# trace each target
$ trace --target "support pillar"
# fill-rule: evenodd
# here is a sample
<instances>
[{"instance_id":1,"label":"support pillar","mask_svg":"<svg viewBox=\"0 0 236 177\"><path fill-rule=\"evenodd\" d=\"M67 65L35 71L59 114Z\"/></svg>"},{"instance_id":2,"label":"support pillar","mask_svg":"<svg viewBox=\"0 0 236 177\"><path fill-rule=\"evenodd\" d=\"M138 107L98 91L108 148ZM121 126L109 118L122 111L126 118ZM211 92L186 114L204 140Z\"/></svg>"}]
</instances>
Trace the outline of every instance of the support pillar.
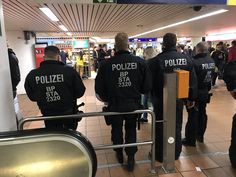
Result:
<instances>
[{"instance_id":1,"label":"support pillar","mask_svg":"<svg viewBox=\"0 0 236 177\"><path fill-rule=\"evenodd\" d=\"M2 0L0 0L0 51L1 55L0 64L0 111L0 132L8 131L12 131L17 129L16 122L16 117L14 109L13 97L12 88L11 82L10 71L8 56L6 40L5 29L3 15Z\"/></svg>"}]
</instances>

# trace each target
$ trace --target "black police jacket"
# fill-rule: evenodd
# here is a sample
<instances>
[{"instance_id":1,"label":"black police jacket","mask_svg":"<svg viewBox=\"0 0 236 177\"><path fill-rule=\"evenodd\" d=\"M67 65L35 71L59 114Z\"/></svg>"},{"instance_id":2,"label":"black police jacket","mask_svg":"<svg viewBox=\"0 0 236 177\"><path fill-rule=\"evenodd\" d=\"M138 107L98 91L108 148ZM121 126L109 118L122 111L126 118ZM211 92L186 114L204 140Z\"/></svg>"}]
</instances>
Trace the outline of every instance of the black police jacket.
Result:
<instances>
[{"instance_id":1,"label":"black police jacket","mask_svg":"<svg viewBox=\"0 0 236 177\"><path fill-rule=\"evenodd\" d=\"M13 92L16 92L17 88L16 88L19 83L21 79L20 75L20 71L17 57L16 56L12 49L8 49L9 62L10 66L11 79L12 83L12 88Z\"/></svg>"},{"instance_id":2,"label":"black police jacket","mask_svg":"<svg viewBox=\"0 0 236 177\"><path fill-rule=\"evenodd\" d=\"M232 91L236 89L236 61L232 61L232 62L227 63L224 69L224 71L223 78L227 86L228 91Z\"/></svg>"},{"instance_id":3,"label":"black police jacket","mask_svg":"<svg viewBox=\"0 0 236 177\"><path fill-rule=\"evenodd\" d=\"M179 69L189 71L190 73L189 97L189 100L195 100L197 97L197 80L195 71L193 66L192 59L188 58L188 56L177 52L178 51L174 48L170 48L172 49L166 49L161 53L152 59L148 60L148 64L152 74L152 82L153 86L152 93L152 100L155 112L157 111L158 117L162 117L163 113L163 91L164 73L169 73Z\"/></svg>"},{"instance_id":4,"label":"black police jacket","mask_svg":"<svg viewBox=\"0 0 236 177\"><path fill-rule=\"evenodd\" d=\"M39 68L32 70L27 76L25 82L25 89L28 96L32 101L36 101L40 109L42 114L45 116L53 115L70 114L74 113L74 110L76 99L82 97L85 91L85 87L78 73L72 68L59 61L48 60L41 63Z\"/></svg>"},{"instance_id":5,"label":"black police jacket","mask_svg":"<svg viewBox=\"0 0 236 177\"><path fill-rule=\"evenodd\" d=\"M115 56L101 63L97 76L95 80L95 91L103 101L110 103L114 103L121 105L128 105L132 102L136 102L136 103L140 104L140 100L141 94L145 94L149 92L151 88L150 72L144 60L139 57L132 55L127 51L118 51Z\"/></svg>"},{"instance_id":6,"label":"black police jacket","mask_svg":"<svg viewBox=\"0 0 236 177\"><path fill-rule=\"evenodd\" d=\"M203 100L209 99L208 98L208 91L212 89L211 88L212 76L215 69L215 63L212 58L209 57L207 53L200 53L202 54L197 54L194 58L193 62L195 71L197 76L198 84L198 99Z\"/></svg>"}]
</instances>

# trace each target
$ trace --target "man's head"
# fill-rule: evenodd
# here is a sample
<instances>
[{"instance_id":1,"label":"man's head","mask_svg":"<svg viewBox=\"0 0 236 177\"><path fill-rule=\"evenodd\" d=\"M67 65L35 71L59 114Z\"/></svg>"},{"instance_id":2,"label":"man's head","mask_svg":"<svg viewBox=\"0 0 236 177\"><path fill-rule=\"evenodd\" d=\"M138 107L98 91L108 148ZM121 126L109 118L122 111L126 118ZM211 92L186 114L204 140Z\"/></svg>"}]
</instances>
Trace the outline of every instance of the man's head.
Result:
<instances>
[{"instance_id":1,"label":"man's head","mask_svg":"<svg viewBox=\"0 0 236 177\"><path fill-rule=\"evenodd\" d=\"M163 38L163 48L166 49L175 48L176 46L177 40L177 36L173 33L166 33Z\"/></svg>"},{"instance_id":2,"label":"man's head","mask_svg":"<svg viewBox=\"0 0 236 177\"><path fill-rule=\"evenodd\" d=\"M207 44L206 42L199 42L196 46L196 54L204 53L208 53L208 49Z\"/></svg>"},{"instance_id":3,"label":"man's head","mask_svg":"<svg viewBox=\"0 0 236 177\"><path fill-rule=\"evenodd\" d=\"M60 60L60 50L55 46L49 46L45 48L44 53L44 59L47 60L56 60L56 61Z\"/></svg>"},{"instance_id":4,"label":"man's head","mask_svg":"<svg viewBox=\"0 0 236 177\"><path fill-rule=\"evenodd\" d=\"M127 51L128 49L128 35L126 33L120 32L122 33L118 33L115 37L115 43L116 51L125 50Z\"/></svg>"},{"instance_id":5,"label":"man's head","mask_svg":"<svg viewBox=\"0 0 236 177\"><path fill-rule=\"evenodd\" d=\"M220 45L219 42L216 46L216 50L221 51L222 49L221 43Z\"/></svg>"},{"instance_id":6,"label":"man's head","mask_svg":"<svg viewBox=\"0 0 236 177\"><path fill-rule=\"evenodd\" d=\"M231 42L232 46L236 46L236 40L234 40Z\"/></svg>"}]
</instances>

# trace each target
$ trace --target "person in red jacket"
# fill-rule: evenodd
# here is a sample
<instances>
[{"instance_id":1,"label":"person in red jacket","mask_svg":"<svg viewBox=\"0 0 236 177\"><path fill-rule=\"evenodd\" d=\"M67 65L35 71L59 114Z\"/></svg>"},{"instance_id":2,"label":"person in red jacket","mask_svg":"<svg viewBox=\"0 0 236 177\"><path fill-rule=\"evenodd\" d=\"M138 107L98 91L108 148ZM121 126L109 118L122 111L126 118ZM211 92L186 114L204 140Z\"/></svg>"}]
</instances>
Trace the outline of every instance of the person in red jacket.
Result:
<instances>
[{"instance_id":1,"label":"person in red jacket","mask_svg":"<svg viewBox=\"0 0 236 177\"><path fill-rule=\"evenodd\" d=\"M228 58L228 62L235 61L236 61L236 40L232 41L231 45L232 43L232 47L229 48Z\"/></svg>"}]
</instances>

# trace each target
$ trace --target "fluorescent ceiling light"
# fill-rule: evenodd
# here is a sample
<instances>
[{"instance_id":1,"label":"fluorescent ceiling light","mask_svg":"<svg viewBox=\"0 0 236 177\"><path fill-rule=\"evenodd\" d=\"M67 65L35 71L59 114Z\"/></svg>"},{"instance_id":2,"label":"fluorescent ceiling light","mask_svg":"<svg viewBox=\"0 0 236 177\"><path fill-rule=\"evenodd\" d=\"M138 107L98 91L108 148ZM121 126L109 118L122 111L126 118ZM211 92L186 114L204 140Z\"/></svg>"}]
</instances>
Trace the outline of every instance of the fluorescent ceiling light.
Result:
<instances>
[{"instance_id":1,"label":"fluorescent ceiling light","mask_svg":"<svg viewBox=\"0 0 236 177\"><path fill-rule=\"evenodd\" d=\"M69 32L65 33L69 36L72 36L72 33Z\"/></svg>"},{"instance_id":2,"label":"fluorescent ceiling light","mask_svg":"<svg viewBox=\"0 0 236 177\"><path fill-rule=\"evenodd\" d=\"M198 20L212 16L223 13L229 11L225 9L220 9L222 10L219 10L209 13L203 15L188 19L188 20L181 21L176 23L165 26L152 30L142 33L129 37L132 38L148 34L154 32L162 30L176 26L184 24L190 22Z\"/></svg>"},{"instance_id":3,"label":"fluorescent ceiling light","mask_svg":"<svg viewBox=\"0 0 236 177\"><path fill-rule=\"evenodd\" d=\"M209 41L215 41L228 40L232 40L236 38L236 33L226 33L222 34L218 34L206 36L206 40Z\"/></svg>"},{"instance_id":4,"label":"fluorescent ceiling light","mask_svg":"<svg viewBox=\"0 0 236 177\"><path fill-rule=\"evenodd\" d=\"M68 31L68 29L63 25L59 25L59 28L63 30L64 31Z\"/></svg>"},{"instance_id":5,"label":"fluorescent ceiling light","mask_svg":"<svg viewBox=\"0 0 236 177\"><path fill-rule=\"evenodd\" d=\"M45 7L41 8L38 8L46 15L53 21L59 21L59 20L53 13L49 8Z\"/></svg>"}]
</instances>

